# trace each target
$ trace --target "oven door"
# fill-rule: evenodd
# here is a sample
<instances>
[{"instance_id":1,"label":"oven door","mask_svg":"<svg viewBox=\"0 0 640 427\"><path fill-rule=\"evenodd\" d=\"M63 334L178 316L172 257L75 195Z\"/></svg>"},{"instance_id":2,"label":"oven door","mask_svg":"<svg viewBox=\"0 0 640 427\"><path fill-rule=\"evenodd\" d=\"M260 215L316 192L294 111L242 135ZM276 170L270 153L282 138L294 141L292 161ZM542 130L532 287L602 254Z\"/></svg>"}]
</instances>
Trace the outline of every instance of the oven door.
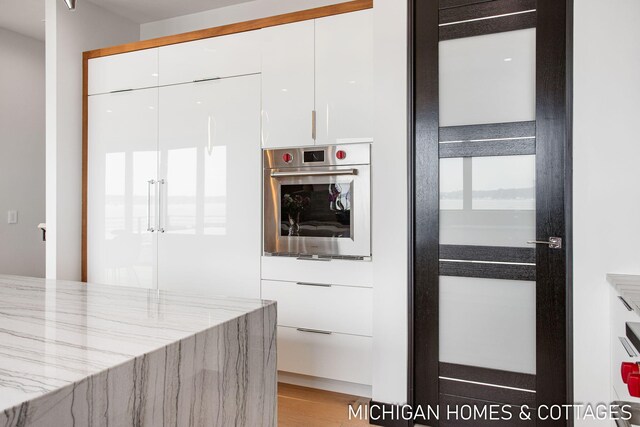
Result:
<instances>
[{"instance_id":1,"label":"oven door","mask_svg":"<svg viewBox=\"0 0 640 427\"><path fill-rule=\"evenodd\" d=\"M370 168L367 164L354 166L291 168L285 169L266 169L264 177L264 252L268 254L371 257L370 234Z\"/></svg>"}]
</instances>

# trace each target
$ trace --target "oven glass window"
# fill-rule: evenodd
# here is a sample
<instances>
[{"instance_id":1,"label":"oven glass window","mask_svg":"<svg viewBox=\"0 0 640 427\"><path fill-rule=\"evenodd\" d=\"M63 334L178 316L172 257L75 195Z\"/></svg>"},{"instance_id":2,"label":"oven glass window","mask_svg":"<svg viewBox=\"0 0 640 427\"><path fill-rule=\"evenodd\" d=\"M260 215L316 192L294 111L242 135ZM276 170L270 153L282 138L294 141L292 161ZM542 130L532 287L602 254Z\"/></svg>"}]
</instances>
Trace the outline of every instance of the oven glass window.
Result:
<instances>
[{"instance_id":1,"label":"oven glass window","mask_svg":"<svg viewBox=\"0 0 640 427\"><path fill-rule=\"evenodd\" d=\"M328 183L324 184L281 185L281 198L280 202L281 210L280 235L287 236L342 238L351 238L351 183Z\"/></svg>"}]
</instances>

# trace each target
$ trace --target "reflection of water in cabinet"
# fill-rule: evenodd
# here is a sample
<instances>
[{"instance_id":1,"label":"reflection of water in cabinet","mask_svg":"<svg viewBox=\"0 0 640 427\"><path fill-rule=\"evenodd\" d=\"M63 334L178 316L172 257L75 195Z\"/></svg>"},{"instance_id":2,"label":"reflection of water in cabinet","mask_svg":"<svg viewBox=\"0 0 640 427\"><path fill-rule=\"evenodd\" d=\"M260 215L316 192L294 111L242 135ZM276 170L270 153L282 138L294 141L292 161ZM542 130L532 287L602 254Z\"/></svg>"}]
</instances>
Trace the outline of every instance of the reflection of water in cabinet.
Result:
<instances>
[{"instance_id":1,"label":"reflection of water in cabinet","mask_svg":"<svg viewBox=\"0 0 640 427\"><path fill-rule=\"evenodd\" d=\"M513 156L446 158L440 160L440 203L441 213L440 222L441 244L510 246L523 247L526 241L535 239L535 155Z\"/></svg>"}]
</instances>

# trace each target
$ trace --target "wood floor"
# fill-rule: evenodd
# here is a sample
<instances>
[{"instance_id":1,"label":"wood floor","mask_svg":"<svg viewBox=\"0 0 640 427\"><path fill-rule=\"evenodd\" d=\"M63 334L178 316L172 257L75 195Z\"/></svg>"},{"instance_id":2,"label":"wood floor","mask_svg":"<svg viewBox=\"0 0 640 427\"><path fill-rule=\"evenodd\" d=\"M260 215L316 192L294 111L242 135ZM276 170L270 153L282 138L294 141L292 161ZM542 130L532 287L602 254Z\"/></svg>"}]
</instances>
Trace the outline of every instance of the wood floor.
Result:
<instances>
[{"instance_id":1,"label":"wood floor","mask_svg":"<svg viewBox=\"0 0 640 427\"><path fill-rule=\"evenodd\" d=\"M356 396L335 393L287 384L279 383L278 390L278 427L357 427L370 425L367 421L357 419L349 420L349 404L355 408L368 403L368 399Z\"/></svg>"}]
</instances>

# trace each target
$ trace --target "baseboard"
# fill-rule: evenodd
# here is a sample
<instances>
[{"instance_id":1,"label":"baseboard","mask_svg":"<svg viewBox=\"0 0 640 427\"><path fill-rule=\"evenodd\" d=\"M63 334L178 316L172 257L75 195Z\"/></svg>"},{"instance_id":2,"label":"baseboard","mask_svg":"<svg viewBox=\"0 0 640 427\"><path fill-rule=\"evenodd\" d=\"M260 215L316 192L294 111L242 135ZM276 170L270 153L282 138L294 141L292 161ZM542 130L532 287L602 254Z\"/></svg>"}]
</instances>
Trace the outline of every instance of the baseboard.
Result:
<instances>
[{"instance_id":1,"label":"baseboard","mask_svg":"<svg viewBox=\"0 0 640 427\"><path fill-rule=\"evenodd\" d=\"M401 415L402 413L402 409L401 405L397 405L374 401L370 401L370 413L369 424L374 425L388 427L410 427L414 424L409 420L402 419Z\"/></svg>"},{"instance_id":2,"label":"baseboard","mask_svg":"<svg viewBox=\"0 0 640 427\"><path fill-rule=\"evenodd\" d=\"M372 389L370 385L359 384L304 375L281 371L278 371L278 381L284 383L330 391L333 392L346 394L363 397L370 398L372 394Z\"/></svg>"}]
</instances>

